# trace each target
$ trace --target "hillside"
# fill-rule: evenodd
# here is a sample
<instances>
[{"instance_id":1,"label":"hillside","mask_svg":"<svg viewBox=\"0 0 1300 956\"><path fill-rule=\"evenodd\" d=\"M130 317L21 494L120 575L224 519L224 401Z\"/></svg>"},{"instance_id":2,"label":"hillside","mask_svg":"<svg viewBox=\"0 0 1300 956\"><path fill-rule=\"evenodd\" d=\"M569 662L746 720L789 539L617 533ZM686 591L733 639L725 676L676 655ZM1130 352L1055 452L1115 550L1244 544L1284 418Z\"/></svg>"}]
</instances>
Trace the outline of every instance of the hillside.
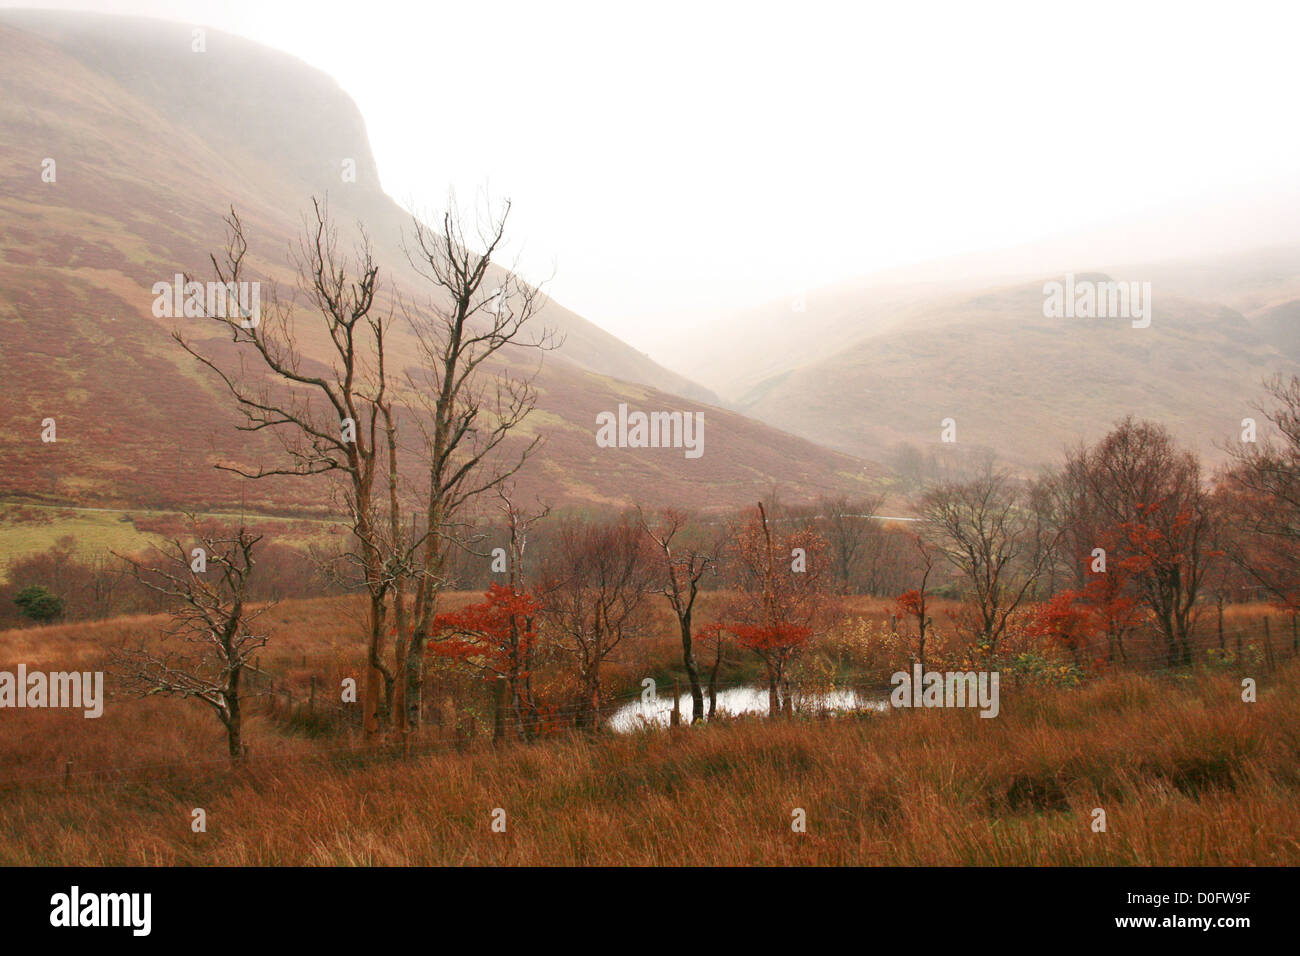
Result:
<instances>
[{"instance_id":1,"label":"hillside","mask_svg":"<svg viewBox=\"0 0 1300 956\"><path fill-rule=\"evenodd\" d=\"M292 288L286 257L313 196L326 196L337 223L364 222L392 290L411 302L427 296L400 250L411 220L382 190L360 114L331 78L286 55L210 30L203 53L192 52L190 26L87 14L0 12L0 339L5 342L0 381L6 400L0 419L6 467L0 495L71 504L215 508L236 505L280 511L319 510L325 489L297 480L248 485L211 469L216 459L254 462L275 455L276 445L234 430L235 417L213 383L168 338L177 320L153 318L151 286L181 271L207 277L207 256L223 242L222 215L233 205L245 219L255 271ZM564 338L538 375L539 411L530 425L546 439L546 448L520 477L521 490L563 505L689 502L700 508L747 502L776 485L788 499L860 487L864 464L716 407L713 393L660 365L557 303L549 302L539 320ZM680 450L596 450L595 415L622 402L639 408L706 411L706 454L684 462ZM417 360L410 337L394 342L398 362L409 369ZM41 421L50 416L57 421L58 442L40 442ZM342 181L343 161L355 161L356 182ZM46 158L56 161L54 182L41 178ZM318 343L302 341L307 358L318 358Z\"/></svg>"},{"instance_id":2,"label":"hillside","mask_svg":"<svg viewBox=\"0 0 1300 956\"><path fill-rule=\"evenodd\" d=\"M1150 328L1137 329L1126 319L1045 318L1043 283L1064 278L1065 270L1001 279L975 279L954 266L952 280L920 282L915 277L866 280L808 293L805 313L793 313L787 301L735 317L730 331L742 326L753 331L710 381L741 412L851 454L884 461L899 442L922 447L939 444L941 420L955 418L959 445L987 447L1024 469L1055 460L1066 445L1097 438L1113 422L1129 413L1166 422L1176 435L1212 460L1260 400L1262 379L1300 368L1300 344L1294 323L1300 312L1300 245L1284 244L1250 251L1121 266L1103 271L1073 270L1079 278L1150 281L1154 312ZM708 355L713 342L701 341L689 352Z\"/></svg>"}]
</instances>

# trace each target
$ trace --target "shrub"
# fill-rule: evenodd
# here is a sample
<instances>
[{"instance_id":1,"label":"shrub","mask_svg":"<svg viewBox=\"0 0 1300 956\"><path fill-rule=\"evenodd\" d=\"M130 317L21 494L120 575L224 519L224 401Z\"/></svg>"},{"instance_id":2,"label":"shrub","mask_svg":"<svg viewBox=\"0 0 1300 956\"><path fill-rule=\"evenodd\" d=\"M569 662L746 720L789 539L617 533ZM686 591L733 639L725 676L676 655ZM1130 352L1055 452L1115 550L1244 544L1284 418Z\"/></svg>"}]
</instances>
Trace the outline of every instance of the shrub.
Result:
<instances>
[{"instance_id":1,"label":"shrub","mask_svg":"<svg viewBox=\"0 0 1300 956\"><path fill-rule=\"evenodd\" d=\"M63 601L43 586L32 585L22 589L14 598L14 602L20 609L24 617L39 623L51 621L63 613Z\"/></svg>"}]
</instances>

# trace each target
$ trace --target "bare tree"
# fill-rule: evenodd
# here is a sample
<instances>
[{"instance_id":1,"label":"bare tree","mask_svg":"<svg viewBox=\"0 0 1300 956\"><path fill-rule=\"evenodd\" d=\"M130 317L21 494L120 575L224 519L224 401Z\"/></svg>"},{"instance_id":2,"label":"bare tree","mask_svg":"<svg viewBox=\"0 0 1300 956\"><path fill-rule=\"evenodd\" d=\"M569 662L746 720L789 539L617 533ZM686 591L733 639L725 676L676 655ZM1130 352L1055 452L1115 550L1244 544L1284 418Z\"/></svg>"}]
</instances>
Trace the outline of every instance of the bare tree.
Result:
<instances>
[{"instance_id":1,"label":"bare tree","mask_svg":"<svg viewBox=\"0 0 1300 956\"><path fill-rule=\"evenodd\" d=\"M1253 442L1239 441L1230 446L1228 450L1239 467L1233 477L1235 483L1276 504L1271 512L1260 516L1264 523L1260 527L1267 533L1300 539L1300 377L1293 376L1288 380L1278 376L1265 383L1266 390L1273 401L1272 407L1263 407L1261 411L1278 432L1280 439L1267 436Z\"/></svg>"},{"instance_id":2,"label":"bare tree","mask_svg":"<svg viewBox=\"0 0 1300 956\"><path fill-rule=\"evenodd\" d=\"M173 540L167 553L159 552L162 563L148 566L135 558L123 557L139 584L176 603L167 636L187 645L180 651L158 652L145 645L115 649L112 661L125 686L143 696L164 695L200 701L213 709L226 731L229 756L238 762L245 753L242 730L241 678L254 653L267 644L269 635L252 635L248 626L268 608L268 604L252 610L246 603L246 591L254 566L254 550L261 538L242 527L230 537L202 533L193 519L199 548L192 550Z\"/></svg>"},{"instance_id":3,"label":"bare tree","mask_svg":"<svg viewBox=\"0 0 1300 956\"><path fill-rule=\"evenodd\" d=\"M423 501L423 549L416 577L410 646L399 648L399 666L404 671L403 703L407 730L420 727L424 651L430 637L438 596L447 579L447 553L464 531L457 517L468 500L502 486L516 473L541 439L535 436L510 452L504 445L535 407L537 397L530 373L513 373L505 359L519 360L525 350L549 351L559 344L552 330L532 328L544 299L538 288L523 281L513 269L500 270L493 261L504 240L510 205L507 201L500 213L478 216L476 243L467 239L463 219L452 203L436 229L414 219L414 243L406 251L413 267L433 287L427 306L411 319L426 366L410 375L410 386L419 399L428 481ZM495 359L495 373L488 379L483 365Z\"/></svg>"},{"instance_id":4,"label":"bare tree","mask_svg":"<svg viewBox=\"0 0 1300 956\"><path fill-rule=\"evenodd\" d=\"M1031 591L1051 551L1034 538L1043 530L1024 507L1010 477L987 464L977 476L968 480L937 485L923 495L917 509L927 524L927 537L964 579L977 643L984 652L992 656L1011 616Z\"/></svg>"},{"instance_id":5,"label":"bare tree","mask_svg":"<svg viewBox=\"0 0 1300 956\"><path fill-rule=\"evenodd\" d=\"M1043 571L1037 584L1041 595L1052 595L1067 587L1082 588L1086 583L1087 556L1096 541L1096 534L1088 514L1088 496L1080 475L1069 464L1060 470L1046 469L1026 486L1026 501L1040 526L1053 532L1038 539L1042 546L1050 548L1050 553L1044 556Z\"/></svg>"},{"instance_id":6,"label":"bare tree","mask_svg":"<svg viewBox=\"0 0 1300 956\"><path fill-rule=\"evenodd\" d=\"M860 577L864 565L878 552L883 530L875 517L884 502L884 495L876 495L869 498L854 501L845 496L821 499L818 504L820 518L817 528L826 542L839 593L848 594L855 589L855 578Z\"/></svg>"},{"instance_id":7,"label":"bare tree","mask_svg":"<svg viewBox=\"0 0 1300 956\"><path fill-rule=\"evenodd\" d=\"M270 431L278 438L286 454L286 463L252 469L222 463L218 467L248 477L344 475L342 491L355 546L345 557L357 566L368 596L367 659L363 726L368 737L378 732L390 715L395 678L386 656L390 594L406 573L411 545L402 541L400 511L381 509L374 486L385 468L390 483L395 480L396 422L384 358L392 316L377 308L378 271L367 236L361 230L354 261L339 250L338 235L324 203L315 200L295 257L300 290L316 315L301 329L299 310L273 290L261 315L251 318L224 309L206 317L227 330L239 356L238 370L225 369L178 330L172 337L221 380L245 419L238 429L250 432ZM241 220L233 209L227 218L228 234L223 258L210 256L219 283L244 282L248 245ZM307 359L297 344L301 333L323 331L330 355L324 367ZM404 631L399 605L396 632Z\"/></svg>"},{"instance_id":8,"label":"bare tree","mask_svg":"<svg viewBox=\"0 0 1300 956\"><path fill-rule=\"evenodd\" d=\"M272 291L263 314L255 318L222 309L206 317L229 333L240 361L229 371L178 331L174 338L222 381L244 416L242 431L275 433L287 455L286 463L249 469L225 464L219 466L247 477L342 475L341 490L354 545L342 558L357 571L368 596L367 653L363 727L368 738L392 723L403 733L419 728L425 651L445 575L447 551L457 540L456 516L464 503L509 478L536 444L536 437L504 463L498 450L536 404L529 376L516 376L501 362L490 377L482 364L506 346L555 347L549 332L525 343L520 334L542 303L539 291L491 264L504 236L506 213L490 221L480 253L469 248L456 212L445 213L440 233L416 220L417 270L437 288L426 306L405 314L425 363L399 380L389 371L394 312L379 307L379 271L363 228L353 256L342 253L325 205L316 199L295 259L300 289L313 311L306 333L328 343L325 363L310 360L299 347L300 309ZM241 221L232 209L223 257L210 257L220 283L242 282L248 246ZM414 452L424 491L403 486L403 455ZM412 446L400 431L405 419L424 442ZM387 641L394 634L393 661L389 662Z\"/></svg>"},{"instance_id":9,"label":"bare tree","mask_svg":"<svg viewBox=\"0 0 1300 956\"><path fill-rule=\"evenodd\" d=\"M664 509L653 528L641 515L641 526L657 550L656 570L658 582L653 589L666 597L677 618L682 647L683 661L692 695L692 724L704 718L704 695L693 645L693 613L701 582L707 573L716 572L720 541L704 542L681 542L687 523L687 516L677 509Z\"/></svg>"},{"instance_id":10,"label":"bare tree","mask_svg":"<svg viewBox=\"0 0 1300 956\"><path fill-rule=\"evenodd\" d=\"M1264 383L1274 405L1260 409L1280 437L1265 436L1255 441L1239 441L1228 447L1232 462L1220 481L1221 497L1231 533L1225 532L1225 549L1230 560L1253 580L1256 589L1293 608L1300 605L1300 376L1287 379L1276 377Z\"/></svg>"},{"instance_id":11,"label":"bare tree","mask_svg":"<svg viewBox=\"0 0 1300 956\"><path fill-rule=\"evenodd\" d=\"M725 661L728 640L723 623L714 623L701 630L697 637L706 648L711 641L713 648L713 660L709 670L707 720L712 721L716 714L720 672Z\"/></svg>"},{"instance_id":12,"label":"bare tree","mask_svg":"<svg viewBox=\"0 0 1300 956\"><path fill-rule=\"evenodd\" d=\"M640 528L625 520L614 523L565 522L541 575L541 589L546 619L556 642L576 663L581 691L581 724L591 729L599 729L602 698L601 668L624 641L646 632L649 625L646 600L653 584L649 550Z\"/></svg>"}]
</instances>

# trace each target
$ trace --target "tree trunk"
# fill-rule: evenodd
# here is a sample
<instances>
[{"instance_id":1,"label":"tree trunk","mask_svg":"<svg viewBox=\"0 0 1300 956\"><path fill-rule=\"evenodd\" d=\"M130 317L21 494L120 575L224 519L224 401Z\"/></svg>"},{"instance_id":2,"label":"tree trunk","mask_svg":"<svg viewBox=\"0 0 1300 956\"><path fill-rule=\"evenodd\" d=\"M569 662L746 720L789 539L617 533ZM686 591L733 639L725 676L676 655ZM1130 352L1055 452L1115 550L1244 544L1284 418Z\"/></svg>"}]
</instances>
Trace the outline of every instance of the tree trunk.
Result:
<instances>
[{"instance_id":1,"label":"tree trunk","mask_svg":"<svg viewBox=\"0 0 1300 956\"><path fill-rule=\"evenodd\" d=\"M227 724L228 748L229 755L232 761L239 762L243 760L242 730L240 718L237 711Z\"/></svg>"},{"instance_id":2,"label":"tree trunk","mask_svg":"<svg viewBox=\"0 0 1300 956\"><path fill-rule=\"evenodd\" d=\"M228 749L231 760L237 762L242 761L244 756L242 740L242 716L240 706L239 689L240 671L237 669L232 672L225 695L226 711L225 722L228 739Z\"/></svg>"},{"instance_id":3,"label":"tree trunk","mask_svg":"<svg viewBox=\"0 0 1300 956\"><path fill-rule=\"evenodd\" d=\"M368 740L378 734L388 722L392 691L390 675L385 674L382 659L384 648L383 629L385 625L386 611L383 598L372 594L370 601L370 631L368 643L368 664L365 682L363 722L364 735Z\"/></svg>"},{"instance_id":4,"label":"tree trunk","mask_svg":"<svg viewBox=\"0 0 1300 956\"><path fill-rule=\"evenodd\" d=\"M427 643L427 634L413 634L406 651L406 658L402 666L403 700L405 711L405 726L408 733L417 731L422 727L423 706L422 708L424 665Z\"/></svg>"},{"instance_id":5,"label":"tree trunk","mask_svg":"<svg viewBox=\"0 0 1300 956\"><path fill-rule=\"evenodd\" d=\"M583 728L594 732L600 730L600 707L601 687L598 673L584 677L584 699L579 717Z\"/></svg>"},{"instance_id":6,"label":"tree trunk","mask_svg":"<svg viewBox=\"0 0 1300 956\"><path fill-rule=\"evenodd\" d=\"M704 715L704 698L698 668L693 649L691 630L691 616L689 613L680 619L680 623L683 654L683 660L690 687L692 702L692 711L691 724L697 723L702 720Z\"/></svg>"},{"instance_id":7,"label":"tree trunk","mask_svg":"<svg viewBox=\"0 0 1300 956\"><path fill-rule=\"evenodd\" d=\"M413 628L400 678L404 683L405 724L408 732L418 731L422 724L423 679L426 650L442 584L445 561L440 534L444 523L441 504L433 504L429 510L424 574L414 598L411 614Z\"/></svg>"},{"instance_id":8,"label":"tree trunk","mask_svg":"<svg viewBox=\"0 0 1300 956\"><path fill-rule=\"evenodd\" d=\"M709 701L708 720L712 721L716 715L718 687L718 679L722 657L722 642L721 633L716 636L717 642L715 652L715 659L710 673L709 690Z\"/></svg>"},{"instance_id":9,"label":"tree trunk","mask_svg":"<svg viewBox=\"0 0 1300 956\"><path fill-rule=\"evenodd\" d=\"M1160 627L1166 643L1166 663L1171 669L1179 664L1179 642L1172 616L1169 612L1165 610L1160 617Z\"/></svg>"}]
</instances>

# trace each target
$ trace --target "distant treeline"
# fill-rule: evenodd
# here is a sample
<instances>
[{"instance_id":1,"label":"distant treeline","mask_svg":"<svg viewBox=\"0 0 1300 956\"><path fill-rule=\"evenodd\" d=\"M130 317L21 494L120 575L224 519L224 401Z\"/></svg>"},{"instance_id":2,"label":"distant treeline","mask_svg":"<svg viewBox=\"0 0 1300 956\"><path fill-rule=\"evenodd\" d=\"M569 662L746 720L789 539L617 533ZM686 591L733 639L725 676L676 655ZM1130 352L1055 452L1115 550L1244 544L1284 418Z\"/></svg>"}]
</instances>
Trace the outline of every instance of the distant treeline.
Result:
<instances>
[{"instance_id":1,"label":"distant treeline","mask_svg":"<svg viewBox=\"0 0 1300 956\"><path fill-rule=\"evenodd\" d=\"M165 598L135 582L125 561L108 551L94 552L80 545L75 536L64 535L45 550L11 560L0 588L0 627L15 627L32 622L14 600L28 588L43 588L57 599L62 610L50 620L70 621L103 619L126 614L163 612L168 609ZM880 499L840 498L826 498L812 505L787 507L774 500L766 504L777 522L818 530L830 543L833 575L838 593L890 597L908 588L917 569L905 526L871 517L879 509ZM248 597L255 602L334 595L360 591L364 585L339 552L277 541L277 532L286 533L288 529L274 524L258 528L265 536L257 551L257 573L250 578ZM509 550L508 530L485 520L461 536L466 545L452 549L448 557L447 590L479 592L506 580L506 572L492 572L496 549ZM556 514L536 524L530 534L525 559L528 566L540 567L555 548L560 526L568 519L618 520L618 512L574 514ZM740 512L704 519L703 528L722 527L742 520ZM721 579L713 574L700 583L704 591L721 587ZM180 523L164 523L168 536L179 532ZM147 552L132 555L147 561Z\"/></svg>"}]
</instances>

